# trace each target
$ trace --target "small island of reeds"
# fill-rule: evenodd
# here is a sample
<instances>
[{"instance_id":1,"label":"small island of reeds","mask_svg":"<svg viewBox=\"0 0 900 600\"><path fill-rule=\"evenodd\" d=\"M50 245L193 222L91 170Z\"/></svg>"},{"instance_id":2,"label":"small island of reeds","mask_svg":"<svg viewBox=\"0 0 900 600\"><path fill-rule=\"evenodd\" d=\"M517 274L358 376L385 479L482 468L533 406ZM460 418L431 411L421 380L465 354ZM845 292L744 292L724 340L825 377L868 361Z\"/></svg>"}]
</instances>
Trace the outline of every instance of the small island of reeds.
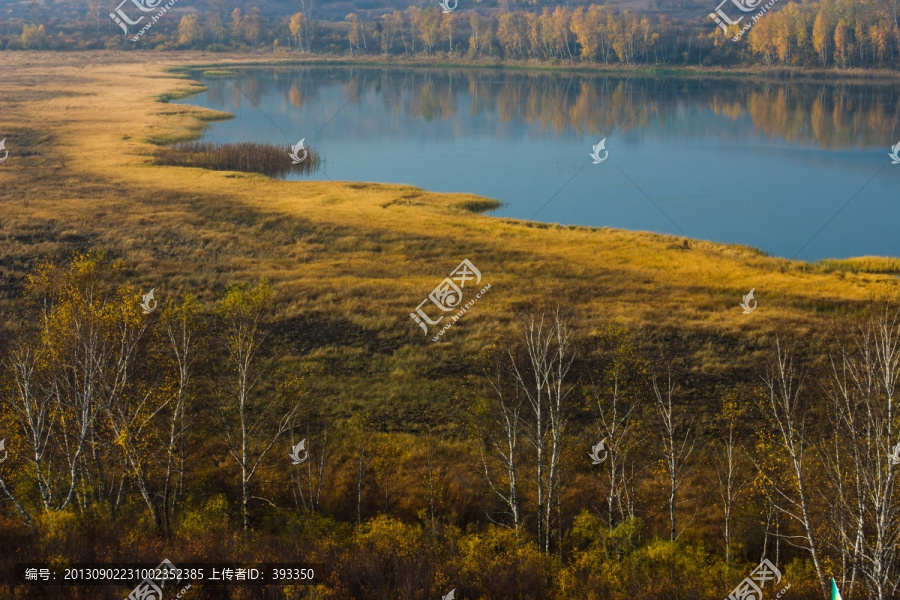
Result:
<instances>
[{"instance_id":1,"label":"small island of reeds","mask_svg":"<svg viewBox=\"0 0 900 600\"><path fill-rule=\"evenodd\" d=\"M220 144L209 142L188 142L169 147L161 148L154 153L154 162L158 165L196 167L214 170L237 171L262 174L276 178L282 178L289 174L309 174L319 168L322 159L318 153L307 146L308 156L301 162L295 165L290 157L291 146L283 147L271 144L249 142Z\"/></svg>"}]
</instances>

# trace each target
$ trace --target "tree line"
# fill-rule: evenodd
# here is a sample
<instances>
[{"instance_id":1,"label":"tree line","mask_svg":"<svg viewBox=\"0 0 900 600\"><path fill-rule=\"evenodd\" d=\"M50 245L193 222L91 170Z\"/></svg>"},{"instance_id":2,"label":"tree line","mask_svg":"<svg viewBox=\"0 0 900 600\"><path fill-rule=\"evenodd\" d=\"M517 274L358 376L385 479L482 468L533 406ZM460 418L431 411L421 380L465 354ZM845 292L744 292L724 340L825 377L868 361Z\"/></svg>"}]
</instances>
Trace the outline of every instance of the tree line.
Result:
<instances>
[{"instance_id":1,"label":"tree line","mask_svg":"<svg viewBox=\"0 0 900 600\"><path fill-rule=\"evenodd\" d=\"M818 2L787 2L764 14L739 42L732 41L756 13L743 13L728 3L724 8L737 23L722 29L704 14L693 20L635 14L608 4L535 10L457 11L443 13L437 5L396 10L368 23L356 13L349 13L343 22L317 20L312 5L288 17L264 17L258 9L229 8L225 0L217 0L206 10L160 20L138 46L162 49L187 49L228 50L266 47L314 54L406 56L437 55L485 60L634 65L722 65L757 64L828 68L896 68L900 59L900 0L822 0ZM101 10L99 0L93 0L86 14L72 21L46 15L39 9L32 11L29 22L0 21L0 49L128 47L133 45Z\"/></svg>"},{"instance_id":2,"label":"tree line","mask_svg":"<svg viewBox=\"0 0 900 600\"><path fill-rule=\"evenodd\" d=\"M837 322L832 340L805 353L793 353L784 340L774 339L753 381L737 381L713 390L714 405L698 401L689 364L641 348L639 337L615 322L588 328L582 318L558 309L523 315L511 336L485 349L461 377L459 424L433 423L423 413L418 431L394 431L374 424L365 409L312 396L309 383L318 374L302 365L281 338L270 285L234 285L203 301L191 294L169 295L161 302L124 282L126 265L94 252L74 256L68 263L41 262L29 278L14 321L6 324L0 386L0 431L9 458L0 463L0 541L25 547L35 560L62 552L72 560L86 552L71 540L91 528L107 528L90 550L92 559L107 546L119 561L139 551L118 541L144 536L158 546L209 559L225 551L295 560L298 553L329 562L334 573L326 585L333 597L428 597L455 586L472 598L575 598L590 593L609 598L723 598L765 557L781 569L796 598L829 597L830 578L836 578L844 597L886 600L897 597L900 537L900 416L893 400L900 375L900 314L896 303L872 303L863 314ZM303 439L306 452L298 463L289 456Z\"/></svg>"},{"instance_id":3,"label":"tree line","mask_svg":"<svg viewBox=\"0 0 900 600\"><path fill-rule=\"evenodd\" d=\"M750 46L754 54L770 64L875 68L881 66L896 66L900 50L900 28L898 24L899 2L850 2L846 0L821 0L816 4L788 3L783 10L767 16L755 25L749 38Z\"/></svg>"}]
</instances>

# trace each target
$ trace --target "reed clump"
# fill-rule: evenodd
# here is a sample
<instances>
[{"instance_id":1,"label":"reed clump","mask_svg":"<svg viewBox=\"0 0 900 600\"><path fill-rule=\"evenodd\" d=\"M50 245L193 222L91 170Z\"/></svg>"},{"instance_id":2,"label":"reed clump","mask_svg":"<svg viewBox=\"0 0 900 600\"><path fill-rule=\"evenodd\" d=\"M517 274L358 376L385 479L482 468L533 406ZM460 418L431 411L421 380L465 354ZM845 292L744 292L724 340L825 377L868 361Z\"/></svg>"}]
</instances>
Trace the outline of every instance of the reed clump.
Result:
<instances>
[{"instance_id":1,"label":"reed clump","mask_svg":"<svg viewBox=\"0 0 900 600\"><path fill-rule=\"evenodd\" d=\"M825 272L877 273L895 274L900 273L900 259L891 257L864 256L844 259L823 259L818 261Z\"/></svg>"},{"instance_id":2,"label":"reed clump","mask_svg":"<svg viewBox=\"0 0 900 600\"><path fill-rule=\"evenodd\" d=\"M502 207L503 205L500 201L488 198L481 199L470 199L461 201L455 204L460 209L474 213L481 213L496 210Z\"/></svg>"},{"instance_id":3,"label":"reed clump","mask_svg":"<svg viewBox=\"0 0 900 600\"><path fill-rule=\"evenodd\" d=\"M156 165L195 167L216 170L237 171L262 174L272 177L281 178L291 174L300 174L307 175L318 169L321 163L321 156L310 148L306 147L307 157L296 165L290 155L291 147L251 142L220 144L209 142L189 142L158 149L154 154L154 160Z\"/></svg>"}]
</instances>

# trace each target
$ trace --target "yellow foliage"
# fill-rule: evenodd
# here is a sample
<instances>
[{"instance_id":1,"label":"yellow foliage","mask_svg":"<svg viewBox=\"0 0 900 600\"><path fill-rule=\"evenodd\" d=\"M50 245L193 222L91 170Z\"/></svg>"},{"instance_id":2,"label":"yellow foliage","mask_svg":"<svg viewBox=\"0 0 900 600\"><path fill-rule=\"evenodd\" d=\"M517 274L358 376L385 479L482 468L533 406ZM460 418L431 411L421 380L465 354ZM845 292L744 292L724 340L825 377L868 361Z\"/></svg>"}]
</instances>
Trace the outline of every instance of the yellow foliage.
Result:
<instances>
[{"instance_id":1,"label":"yellow foliage","mask_svg":"<svg viewBox=\"0 0 900 600\"><path fill-rule=\"evenodd\" d=\"M396 519L387 515L380 515L366 523L357 531L354 537L354 542L358 545L385 556L396 555L400 557L409 557L413 556L418 545L422 542L423 536L422 528L417 525L407 525Z\"/></svg>"},{"instance_id":2,"label":"yellow foliage","mask_svg":"<svg viewBox=\"0 0 900 600\"><path fill-rule=\"evenodd\" d=\"M228 531L230 527L230 521L231 509L225 495L218 494L205 502L201 507L185 510L183 518L178 528L178 535L183 538L202 538L212 532L219 531Z\"/></svg>"}]
</instances>

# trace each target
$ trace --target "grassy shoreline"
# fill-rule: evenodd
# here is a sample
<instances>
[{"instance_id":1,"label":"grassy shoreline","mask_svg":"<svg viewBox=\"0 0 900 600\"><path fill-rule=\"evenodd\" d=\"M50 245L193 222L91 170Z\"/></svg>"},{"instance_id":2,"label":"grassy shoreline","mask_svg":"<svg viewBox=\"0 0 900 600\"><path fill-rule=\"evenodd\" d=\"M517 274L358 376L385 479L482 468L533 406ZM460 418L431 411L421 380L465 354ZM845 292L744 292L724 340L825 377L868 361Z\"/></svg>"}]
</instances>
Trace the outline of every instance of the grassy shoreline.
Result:
<instances>
[{"instance_id":1,"label":"grassy shoreline","mask_svg":"<svg viewBox=\"0 0 900 600\"><path fill-rule=\"evenodd\" d=\"M871 70L863 69L815 69L796 67L770 67L762 66L740 67L707 67L686 65L677 67L634 65L610 65L536 61L492 61L457 59L448 61L445 57L392 57L376 56L355 58L321 55L312 55L305 57L280 58L278 53L272 53L270 58L248 62L243 60L206 63L198 65L171 67L170 73L191 72L203 69L215 70L232 67L297 66L354 66L471 69L624 75L653 76L734 78L747 77L783 79L807 79L819 81L895 81L900 79L900 72L884 69Z\"/></svg>"},{"instance_id":2,"label":"grassy shoreline","mask_svg":"<svg viewBox=\"0 0 900 600\"><path fill-rule=\"evenodd\" d=\"M16 100L1 118L11 156L0 169L6 242L0 257L5 283L0 291L0 319L11 321L10 307L36 257L100 247L127 264L132 283L165 295L191 290L207 302L231 283L271 280L287 345L308 366L355 365L358 370L321 378L317 392L373 406L374 411L401 428L412 426L404 415L425 396L453 396L457 384L451 375L472 362L482 349L509 335L524 311L561 304L582 315L590 331L611 320L643 333L655 349L678 353L694 365L698 378L714 386L753 366L766 340L779 333L802 337L829 332L834 315L857 312L871 297L898 292L897 277L831 264L824 266L768 256L756 249L647 232L553 225L486 216L466 209L488 200L471 194L439 194L411 186L327 181L275 181L260 175L152 165L153 142L194 137L216 113L194 106L153 101L197 92L200 84L163 69L201 68L211 63L208 52L165 56L112 53L85 67L68 54L33 60L20 51L3 57L13 62L12 75L0 83L0 92ZM428 343L408 315L436 284L465 257L473 261L492 285L491 294L436 344ZM753 287L761 308L744 316L737 303ZM232 64L256 64L247 56L234 56Z\"/></svg>"}]
</instances>

